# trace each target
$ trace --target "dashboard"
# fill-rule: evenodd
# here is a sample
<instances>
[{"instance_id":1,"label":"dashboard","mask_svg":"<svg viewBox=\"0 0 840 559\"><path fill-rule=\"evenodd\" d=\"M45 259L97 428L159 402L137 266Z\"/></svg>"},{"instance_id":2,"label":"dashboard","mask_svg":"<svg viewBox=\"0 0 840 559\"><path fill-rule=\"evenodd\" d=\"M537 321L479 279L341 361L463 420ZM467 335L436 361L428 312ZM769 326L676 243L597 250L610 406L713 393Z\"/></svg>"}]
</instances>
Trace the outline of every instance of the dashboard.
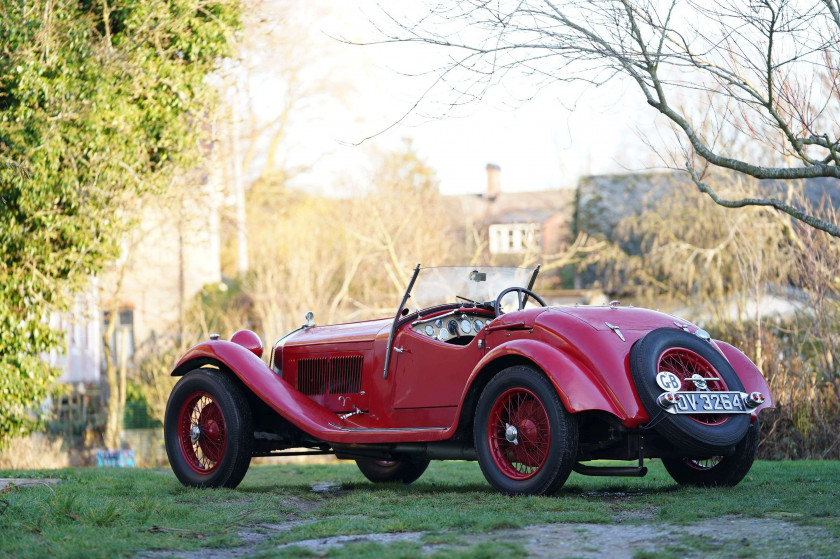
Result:
<instances>
[{"instance_id":1,"label":"dashboard","mask_svg":"<svg viewBox=\"0 0 840 559\"><path fill-rule=\"evenodd\" d=\"M480 332L493 317L486 314L465 312L461 309L427 319L412 322L411 327L414 331L429 338L433 338L442 342L455 343L468 343L474 336Z\"/></svg>"}]
</instances>

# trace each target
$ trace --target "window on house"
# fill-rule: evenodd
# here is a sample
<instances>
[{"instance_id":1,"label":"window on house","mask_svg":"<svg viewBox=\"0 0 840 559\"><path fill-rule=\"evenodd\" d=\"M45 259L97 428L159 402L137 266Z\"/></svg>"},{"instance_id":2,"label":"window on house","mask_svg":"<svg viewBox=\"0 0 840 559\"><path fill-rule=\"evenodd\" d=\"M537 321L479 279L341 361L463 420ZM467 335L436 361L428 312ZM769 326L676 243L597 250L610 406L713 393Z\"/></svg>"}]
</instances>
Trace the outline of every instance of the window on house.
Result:
<instances>
[{"instance_id":1,"label":"window on house","mask_svg":"<svg viewBox=\"0 0 840 559\"><path fill-rule=\"evenodd\" d=\"M523 253L529 250L534 251L539 249L541 224L537 223L520 224L496 224L490 225L489 231L490 243L490 252L493 254L508 254Z\"/></svg>"},{"instance_id":2,"label":"window on house","mask_svg":"<svg viewBox=\"0 0 840 559\"><path fill-rule=\"evenodd\" d=\"M133 309L124 307L119 312L117 316L117 323L111 336L109 341L112 354L116 363L120 363L124 357L126 361L130 360L133 356L135 351L134 328L134 316ZM111 318L111 313L107 311L103 313L103 326L106 332L109 327Z\"/></svg>"}]
</instances>

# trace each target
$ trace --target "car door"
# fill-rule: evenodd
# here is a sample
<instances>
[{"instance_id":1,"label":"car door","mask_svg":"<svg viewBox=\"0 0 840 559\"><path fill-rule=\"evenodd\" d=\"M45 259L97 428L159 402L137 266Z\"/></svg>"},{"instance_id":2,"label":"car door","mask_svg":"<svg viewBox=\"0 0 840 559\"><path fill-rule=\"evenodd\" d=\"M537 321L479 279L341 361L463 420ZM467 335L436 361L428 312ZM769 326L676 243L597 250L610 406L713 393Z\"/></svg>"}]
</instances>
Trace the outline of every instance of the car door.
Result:
<instances>
[{"instance_id":1,"label":"car door","mask_svg":"<svg viewBox=\"0 0 840 559\"><path fill-rule=\"evenodd\" d=\"M425 336L405 327L396 335L394 343L394 352L397 357L394 378L396 385L393 405L395 409L405 410L409 409L452 408L453 414L459 403L466 383L474 367L483 355L484 350L479 348L479 340L484 338L484 332L479 333L468 345L456 345Z\"/></svg>"}]
</instances>

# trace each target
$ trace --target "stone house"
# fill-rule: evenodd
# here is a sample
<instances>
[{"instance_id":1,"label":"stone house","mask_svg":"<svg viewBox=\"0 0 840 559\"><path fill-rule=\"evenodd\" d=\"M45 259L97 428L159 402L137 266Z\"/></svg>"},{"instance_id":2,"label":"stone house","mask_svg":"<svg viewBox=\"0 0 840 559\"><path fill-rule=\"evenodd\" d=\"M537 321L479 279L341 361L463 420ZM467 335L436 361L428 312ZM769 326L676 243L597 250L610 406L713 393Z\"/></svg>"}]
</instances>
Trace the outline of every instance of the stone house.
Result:
<instances>
[{"instance_id":1,"label":"stone house","mask_svg":"<svg viewBox=\"0 0 840 559\"><path fill-rule=\"evenodd\" d=\"M500 166L487 164L487 187L483 193L453 196L458 202L456 207L464 221L464 227L467 232L474 232L486 245L491 259L501 264L517 263L529 256L537 262L564 249L571 241L571 224L574 209L575 191L571 189L532 191L528 192L505 192L502 187Z\"/></svg>"}]
</instances>

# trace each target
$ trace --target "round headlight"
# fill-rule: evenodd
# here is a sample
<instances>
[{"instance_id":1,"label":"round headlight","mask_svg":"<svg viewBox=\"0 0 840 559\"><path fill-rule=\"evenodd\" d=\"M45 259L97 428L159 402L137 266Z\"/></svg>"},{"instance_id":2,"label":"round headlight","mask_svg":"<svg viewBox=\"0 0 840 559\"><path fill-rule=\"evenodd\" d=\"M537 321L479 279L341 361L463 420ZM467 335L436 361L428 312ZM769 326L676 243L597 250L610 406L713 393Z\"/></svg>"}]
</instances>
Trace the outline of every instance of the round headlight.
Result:
<instances>
[{"instance_id":1,"label":"round headlight","mask_svg":"<svg viewBox=\"0 0 840 559\"><path fill-rule=\"evenodd\" d=\"M230 341L239 345L254 353L257 357L261 357L263 352L263 345L258 335L251 331L246 329L238 331L232 335Z\"/></svg>"}]
</instances>

